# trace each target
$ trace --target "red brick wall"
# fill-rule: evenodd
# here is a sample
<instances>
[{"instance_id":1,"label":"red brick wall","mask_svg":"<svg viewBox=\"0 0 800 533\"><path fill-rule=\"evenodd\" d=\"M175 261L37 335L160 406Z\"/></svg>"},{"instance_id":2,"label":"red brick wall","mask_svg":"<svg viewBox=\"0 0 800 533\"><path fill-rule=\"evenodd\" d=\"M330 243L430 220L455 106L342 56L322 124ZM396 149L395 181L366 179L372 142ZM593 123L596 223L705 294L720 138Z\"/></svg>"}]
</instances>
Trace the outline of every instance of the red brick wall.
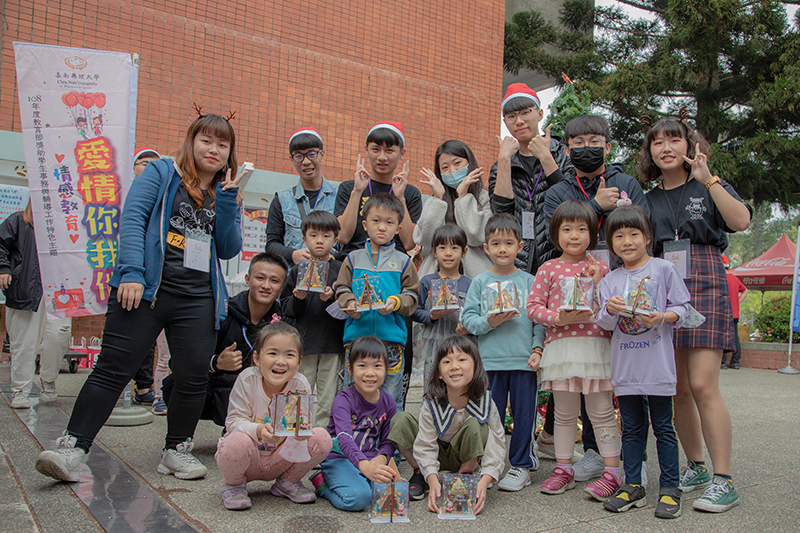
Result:
<instances>
[{"instance_id":1,"label":"red brick wall","mask_svg":"<svg viewBox=\"0 0 800 533\"><path fill-rule=\"evenodd\" d=\"M787 367L788 344L753 342L741 342L742 354L740 363L742 367L768 369L777 369ZM791 366L796 369L800 370L800 346L793 345L792 361Z\"/></svg>"},{"instance_id":2,"label":"red brick wall","mask_svg":"<svg viewBox=\"0 0 800 533\"><path fill-rule=\"evenodd\" d=\"M285 148L290 133L302 126L315 125L326 140L326 176L337 181L350 179L369 127L379 120L400 120L404 125L412 182L418 182L420 166L431 167L436 146L455 137L469 143L486 172L496 157L496 134L500 131L499 104L502 98L502 62L505 0L397 0L392 2L295 0L290 2L179 0L21 0L6 2L0 70L0 130L21 131L12 41L19 41L140 53L137 146L151 146L166 154L175 154L193 117L192 101L203 106L204 111L222 113L235 110L239 160L253 161L257 168L293 173ZM102 317L74 319L73 329L75 337L99 335L102 330Z\"/></svg>"}]
</instances>

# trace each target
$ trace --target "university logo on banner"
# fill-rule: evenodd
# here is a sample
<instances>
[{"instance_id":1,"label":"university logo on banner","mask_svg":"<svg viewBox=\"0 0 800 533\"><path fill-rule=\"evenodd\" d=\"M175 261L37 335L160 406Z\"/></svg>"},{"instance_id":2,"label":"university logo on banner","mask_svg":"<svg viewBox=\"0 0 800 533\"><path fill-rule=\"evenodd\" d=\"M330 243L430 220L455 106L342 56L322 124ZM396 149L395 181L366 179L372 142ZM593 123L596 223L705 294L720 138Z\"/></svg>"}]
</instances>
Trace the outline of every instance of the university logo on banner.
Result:
<instances>
[{"instance_id":1,"label":"university logo on banner","mask_svg":"<svg viewBox=\"0 0 800 533\"><path fill-rule=\"evenodd\" d=\"M120 214L132 174L131 158L134 139L136 90L136 72L129 54L15 42L14 46L26 163L46 310L53 318L104 314L110 291L108 284L117 258Z\"/></svg>"}]
</instances>

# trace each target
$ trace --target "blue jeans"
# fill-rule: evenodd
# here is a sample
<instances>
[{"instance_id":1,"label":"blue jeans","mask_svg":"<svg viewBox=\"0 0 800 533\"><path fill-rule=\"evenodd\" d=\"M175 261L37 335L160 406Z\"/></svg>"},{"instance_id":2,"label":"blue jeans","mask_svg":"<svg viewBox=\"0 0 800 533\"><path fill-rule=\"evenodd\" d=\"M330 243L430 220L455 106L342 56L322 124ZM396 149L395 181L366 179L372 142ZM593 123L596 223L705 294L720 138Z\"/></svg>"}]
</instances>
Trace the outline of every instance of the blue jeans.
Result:
<instances>
[{"instance_id":1,"label":"blue jeans","mask_svg":"<svg viewBox=\"0 0 800 533\"><path fill-rule=\"evenodd\" d=\"M493 400L502 420L505 414L509 397L514 420L514 426L509 447L509 461L512 466L523 468L531 468L538 465L538 460L535 455L533 447L538 398L537 389L537 373L533 371L515 370L511 371L488 371L489 383Z\"/></svg>"},{"instance_id":2,"label":"blue jeans","mask_svg":"<svg viewBox=\"0 0 800 533\"><path fill-rule=\"evenodd\" d=\"M617 396L623 424L622 445L624 460L625 479L628 484L641 484L641 469L647 440L648 422L648 403L649 405L649 415L655 436L659 465L661 470L660 487L678 488L679 480L679 457L678 442L673 423L673 408L672 397L647 395Z\"/></svg>"},{"instance_id":3,"label":"blue jeans","mask_svg":"<svg viewBox=\"0 0 800 533\"><path fill-rule=\"evenodd\" d=\"M404 410L403 380L404 370L404 357L405 347L397 343L385 342L389 355L389 365L386 378L383 384L380 388L392 396L396 403L397 411L400 412ZM351 343L345 344L345 366L343 374L343 389L349 387L353 382L352 378L349 373L349 359Z\"/></svg>"},{"instance_id":4,"label":"blue jeans","mask_svg":"<svg viewBox=\"0 0 800 533\"><path fill-rule=\"evenodd\" d=\"M321 496L327 499L338 509L346 511L361 511L370 505L372 498L372 485L368 478L362 473L347 458L336 458L323 461L320 466L325 479L325 488L320 492Z\"/></svg>"}]
</instances>

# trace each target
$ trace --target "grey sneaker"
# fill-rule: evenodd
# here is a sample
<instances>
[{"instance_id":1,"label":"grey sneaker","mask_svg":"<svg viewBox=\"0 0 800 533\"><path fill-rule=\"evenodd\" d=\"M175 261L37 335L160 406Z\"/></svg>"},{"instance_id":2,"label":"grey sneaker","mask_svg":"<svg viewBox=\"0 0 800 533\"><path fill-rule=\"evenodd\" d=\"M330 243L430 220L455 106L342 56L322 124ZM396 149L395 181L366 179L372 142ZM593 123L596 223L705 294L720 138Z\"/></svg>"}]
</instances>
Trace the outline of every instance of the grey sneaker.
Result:
<instances>
[{"instance_id":1,"label":"grey sneaker","mask_svg":"<svg viewBox=\"0 0 800 533\"><path fill-rule=\"evenodd\" d=\"M302 481L291 482L283 478L278 478L272 486L270 491L273 495L290 499L293 503L312 503L316 501L316 496L314 492L305 487Z\"/></svg>"},{"instance_id":2,"label":"grey sneaker","mask_svg":"<svg viewBox=\"0 0 800 533\"><path fill-rule=\"evenodd\" d=\"M38 472L54 479L70 482L76 482L80 481L80 466L86 454L83 449L76 447L76 438L64 431L63 435L56 440L56 449L42 452L38 455L35 467Z\"/></svg>"},{"instance_id":3,"label":"grey sneaker","mask_svg":"<svg viewBox=\"0 0 800 533\"><path fill-rule=\"evenodd\" d=\"M231 510L242 510L250 508L252 504L247 492L246 481L238 485L231 485L225 484L219 489L222 497L223 503L226 509Z\"/></svg>"},{"instance_id":4,"label":"grey sneaker","mask_svg":"<svg viewBox=\"0 0 800 533\"><path fill-rule=\"evenodd\" d=\"M512 466L502 480L498 484L498 490L509 491L516 492L531 484L530 475L528 469Z\"/></svg>"},{"instance_id":5,"label":"grey sneaker","mask_svg":"<svg viewBox=\"0 0 800 533\"><path fill-rule=\"evenodd\" d=\"M197 479L206 476L207 472L207 468L197 459L191 454L194 444L190 438L184 442L177 445L176 449L166 449L162 450L162 458L157 470L160 474L174 474L176 478L183 479Z\"/></svg>"},{"instance_id":6,"label":"grey sneaker","mask_svg":"<svg viewBox=\"0 0 800 533\"><path fill-rule=\"evenodd\" d=\"M589 449L580 461L573 465L573 468L575 476L575 481L588 481L595 478L599 478L603 474L605 467L602 457L598 453L591 449Z\"/></svg>"},{"instance_id":7,"label":"grey sneaker","mask_svg":"<svg viewBox=\"0 0 800 533\"><path fill-rule=\"evenodd\" d=\"M55 382L49 382L42 379L42 390L40 394L40 401L49 403L54 401L58 398Z\"/></svg>"},{"instance_id":8,"label":"grey sneaker","mask_svg":"<svg viewBox=\"0 0 800 533\"><path fill-rule=\"evenodd\" d=\"M31 405L28 393L24 391L14 391L12 398L11 407L14 409L27 409L31 407Z\"/></svg>"}]
</instances>

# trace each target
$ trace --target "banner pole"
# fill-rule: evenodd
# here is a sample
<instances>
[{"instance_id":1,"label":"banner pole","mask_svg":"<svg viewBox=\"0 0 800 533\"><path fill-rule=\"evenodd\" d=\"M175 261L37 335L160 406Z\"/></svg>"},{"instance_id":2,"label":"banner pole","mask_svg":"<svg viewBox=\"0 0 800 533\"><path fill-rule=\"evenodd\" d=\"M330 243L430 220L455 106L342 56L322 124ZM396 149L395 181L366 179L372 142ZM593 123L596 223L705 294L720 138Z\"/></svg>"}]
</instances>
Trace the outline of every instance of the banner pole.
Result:
<instances>
[{"instance_id":1,"label":"banner pole","mask_svg":"<svg viewBox=\"0 0 800 533\"><path fill-rule=\"evenodd\" d=\"M794 325L796 309L798 288L798 265L800 262L800 226L798 226L798 240L796 250L793 273L792 293L790 314L789 335L789 344L787 366L778 370L779 373L793 375L800 374L799 370L792 368L791 363L791 359L793 343L794 329Z\"/></svg>"}]
</instances>

